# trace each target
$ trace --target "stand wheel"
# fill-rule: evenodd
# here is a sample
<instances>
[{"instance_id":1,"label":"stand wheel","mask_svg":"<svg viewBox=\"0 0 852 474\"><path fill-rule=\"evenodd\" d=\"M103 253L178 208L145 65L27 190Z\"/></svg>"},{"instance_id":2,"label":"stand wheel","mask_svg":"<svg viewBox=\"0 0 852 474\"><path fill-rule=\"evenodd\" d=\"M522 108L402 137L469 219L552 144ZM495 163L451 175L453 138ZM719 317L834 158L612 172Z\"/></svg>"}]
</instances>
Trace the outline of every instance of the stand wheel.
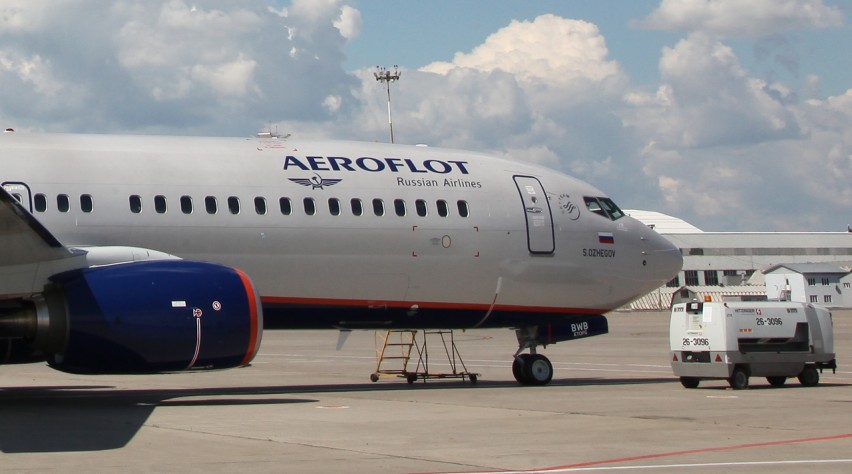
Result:
<instances>
[{"instance_id":1,"label":"stand wheel","mask_svg":"<svg viewBox=\"0 0 852 474\"><path fill-rule=\"evenodd\" d=\"M412 384L417 380L418 376L415 374L407 374L406 377L408 383L411 384Z\"/></svg>"},{"instance_id":2,"label":"stand wheel","mask_svg":"<svg viewBox=\"0 0 852 474\"><path fill-rule=\"evenodd\" d=\"M468 377L472 385L476 385L478 379L476 374L468 374Z\"/></svg>"},{"instance_id":3,"label":"stand wheel","mask_svg":"<svg viewBox=\"0 0 852 474\"><path fill-rule=\"evenodd\" d=\"M374 374L370 374L370 380L373 382L378 382L379 378L379 375L376 373L372 373Z\"/></svg>"}]
</instances>

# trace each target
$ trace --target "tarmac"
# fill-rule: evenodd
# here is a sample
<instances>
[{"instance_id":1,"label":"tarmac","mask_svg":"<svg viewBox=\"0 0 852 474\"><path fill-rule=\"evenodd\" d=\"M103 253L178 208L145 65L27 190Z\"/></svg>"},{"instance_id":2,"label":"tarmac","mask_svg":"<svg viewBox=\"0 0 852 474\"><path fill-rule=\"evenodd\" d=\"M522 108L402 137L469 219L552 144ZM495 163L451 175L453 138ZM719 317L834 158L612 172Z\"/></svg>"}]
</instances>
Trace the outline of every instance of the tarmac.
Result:
<instances>
[{"instance_id":1,"label":"tarmac","mask_svg":"<svg viewBox=\"0 0 852 474\"><path fill-rule=\"evenodd\" d=\"M749 390L732 391L725 381L705 381L696 389L684 389L670 369L668 347L668 313L615 313L608 315L611 334L554 345L543 350L555 367L554 381L547 387L521 387L515 382L509 365L517 344L511 330L476 330L454 333L467 370L480 374L476 384L461 378L419 380L412 384L394 376L383 376L374 384L368 376L376 370L374 332L354 332L342 350L336 352L337 333L330 331L266 331L259 354L250 367L223 371L134 376L81 376L56 372L42 364L0 366L0 472L243 472L356 473L601 472L789 473L809 471L852 472L852 310L834 311L838 371L824 371L818 387L805 388L792 378L784 388L772 388L764 379L752 378ZM430 371L451 372L439 339L429 336Z\"/></svg>"}]
</instances>

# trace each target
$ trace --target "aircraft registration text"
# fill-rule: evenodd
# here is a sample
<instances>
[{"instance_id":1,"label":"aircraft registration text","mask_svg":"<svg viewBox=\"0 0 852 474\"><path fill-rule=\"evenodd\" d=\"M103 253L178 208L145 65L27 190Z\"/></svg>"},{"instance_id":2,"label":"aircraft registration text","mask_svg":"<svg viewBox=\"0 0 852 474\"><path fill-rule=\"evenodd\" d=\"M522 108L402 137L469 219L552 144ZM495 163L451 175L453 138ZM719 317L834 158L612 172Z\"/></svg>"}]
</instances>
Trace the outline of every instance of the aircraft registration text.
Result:
<instances>
[{"instance_id":1,"label":"aircraft registration text","mask_svg":"<svg viewBox=\"0 0 852 474\"><path fill-rule=\"evenodd\" d=\"M611 249L585 248L584 248L581 254L585 257L611 258L615 258L615 250Z\"/></svg>"}]
</instances>

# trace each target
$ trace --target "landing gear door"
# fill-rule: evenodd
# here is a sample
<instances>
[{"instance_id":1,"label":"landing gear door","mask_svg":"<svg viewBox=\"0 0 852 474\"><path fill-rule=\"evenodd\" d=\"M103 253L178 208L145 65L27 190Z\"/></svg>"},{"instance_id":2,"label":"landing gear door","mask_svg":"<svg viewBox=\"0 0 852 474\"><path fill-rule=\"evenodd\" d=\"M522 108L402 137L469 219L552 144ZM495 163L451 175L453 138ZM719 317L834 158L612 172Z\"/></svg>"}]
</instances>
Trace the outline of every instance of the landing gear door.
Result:
<instances>
[{"instance_id":1,"label":"landing gear door","mask_svg":"<svg viewBox=\"0 0 852 474\"><path fill-rule=\"evenodd\" d=\"M29 188L25 183L17 182L3 182L2 186L5 190L7 192L26 208L31 214L33 210L31 192Z\"/></svg>"},{"instance_id":2,"label":"landing gear door","mask_svg":"<svg viewBox=\"0 0 852 474\"><path fill-rule=\"evenodd\" d=\"M537 178L529 176L513 176L522 201L527 228L528 246L530 253L537 254L552 254L555 250L555 244L553 223L550 205L542 185Z\"/></svg>"}]
</instances>

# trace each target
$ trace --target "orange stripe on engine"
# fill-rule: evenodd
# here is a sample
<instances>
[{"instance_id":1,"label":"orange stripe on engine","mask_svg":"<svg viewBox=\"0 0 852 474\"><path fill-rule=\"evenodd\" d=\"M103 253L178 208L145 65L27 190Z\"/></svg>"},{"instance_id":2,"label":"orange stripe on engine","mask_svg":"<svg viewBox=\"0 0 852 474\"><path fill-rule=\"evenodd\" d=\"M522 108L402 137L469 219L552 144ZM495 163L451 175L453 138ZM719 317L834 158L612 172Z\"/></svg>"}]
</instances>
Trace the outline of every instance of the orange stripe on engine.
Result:
<instances>
[{"instance_id":1,"label":"orange stripe on engine","mask_svg":"<svg viewBox=\"0 0 852 474\"><path fill-rule=\"evenodd\" d=\"M258 298L254 290L254 286L248 276L240 270L234 269L240 278L246 290L249 306L250 332L249 341L245 356L240 365L247 365L254 358L258 351L260 344L260 336L261 324L259 316L259 309L257 304Z\"/></svg>"}]
</instances>

